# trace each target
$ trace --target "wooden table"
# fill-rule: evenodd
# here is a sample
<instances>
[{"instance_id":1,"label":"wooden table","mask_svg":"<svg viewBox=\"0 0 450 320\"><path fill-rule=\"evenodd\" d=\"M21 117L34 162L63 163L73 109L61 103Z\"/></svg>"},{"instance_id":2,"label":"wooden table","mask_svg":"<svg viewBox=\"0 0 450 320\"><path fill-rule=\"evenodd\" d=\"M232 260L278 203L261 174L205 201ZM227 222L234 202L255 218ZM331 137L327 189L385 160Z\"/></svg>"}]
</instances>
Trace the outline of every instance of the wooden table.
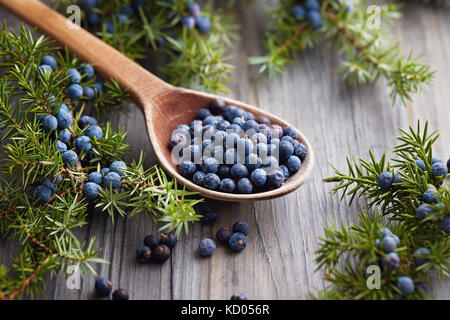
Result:
<instances>
[{"instance_id":1,"label":"wooden table","mask_svg":"<svg viewBox=\"0 0 450 320\"><path fill-rule=\"evenodd\" d=\"M228 299L234 293L241 292L253 299L308 299L310 293L324 287L321 273L315 271L314 252L318 247L317 237L323 235L323 226L328 220L350 223L356 221L357 214L366 206L362 200L349 208L330 192L333 185L323 183L322 179L333 174L330 163L342 169L346 168L345 155L350 154L367 158L370 147L379 157L384 150L391 150L395 143L394 137L400 133L396 128L415 124L419 116L422 121L429 120L431 129L439 129L441 136L434 148L434 153L444 159L449 158L450 124L450 74L449 70L450 46L450 7L438 7L409 2L403 11L405 16L395 27L395 32L401 41L406 54L412 48L417 52L423 51L425 61L429 62L437 72L435 83L427 93L416 97L413 103L407 107L392 107L388 96L389 90L383 82L365 87L349 87L335 71L340 61L336 53L324 44L300 54L297 64L290 67L287 73L274 80L258 78L256 68L248 65L246 57L262 54L261 42L267 18L263 11L263 5L274 5L274 0L257 0L251 6L238 8L237 15L243 26L241 34L244 41L237 43L233 49L235 70L230 85L233 97L265 109L296 125L308 138L316 152L316 162L313 173L305 185L290 195L274 200L251 203L210 203L218 212L218 221L214 227L202 227L199 223L192 227L189 234L182 237L170 261L163 265L141 265L136 263L134 255L144 236L158 231L146 218L117 219L114 225L106 214L91 212L89 225L79 231L80 239L97 238L97 245L103 249L100 256L110 261L110 265L99 265L95 267L99 274L111 278L115 288L121 287L129 290L132 299ZM237 219L247 221L251 227L247 249L240 254L232 254L220 244L212 258L201 258L196 252L200 239L213 236L219 227L232 225ZM125 126L128 131L128 140L135 150L134 157L143 149L147 154L147 166L154 164L155 159L145 133L144 122L140 112L131 106L131 112L124 114L115 113L100 121L111 121L114 127ZM46 294L49 299L92 299L95 276L88 274L83 281L80 290L68 290L63 274L47 282ZM15 244L2 240L0 250L0 263L8 263L16 248ZM450 282L446 280L432 288L431 293L442 299L450 299ZM6 12L0 9L0 20L7 19L8 25L18 28L19 21ZM154 69L154 62L148 65Z\"/></svg>"}]
</instances>

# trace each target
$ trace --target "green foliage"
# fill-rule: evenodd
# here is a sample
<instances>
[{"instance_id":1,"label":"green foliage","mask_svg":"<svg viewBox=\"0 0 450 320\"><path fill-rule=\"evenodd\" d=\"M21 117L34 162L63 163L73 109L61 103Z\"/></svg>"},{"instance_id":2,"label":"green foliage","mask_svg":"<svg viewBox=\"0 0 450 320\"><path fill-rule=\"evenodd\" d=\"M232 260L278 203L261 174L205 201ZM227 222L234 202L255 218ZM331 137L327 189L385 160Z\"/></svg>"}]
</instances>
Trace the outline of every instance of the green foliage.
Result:
<instances>
[{"instance_id":1,"label":"green foliage","mask_svg":"<svg viewBox=\"0 0 450 320\"><path fill-rule=\"evenodd\" d=\"M375 11L370 11L365 1L357 5L348 13L346 1L321 0L321 11L324 27L318 30L309 25L305 20L297 21L291 14L293 6L300 4L295 0L281 0L276 8L268 10L271 18L268 28L265 44L267 55L259 57L250 57L250 63L261 65L259 71L273 77L278 73L284 72L287 64L292 64L297 58L297 53L301 50L314 47L320 40L325 39L337 48L343 59L338 70L352 84L362 84L375 81L384 77L391 89L390 95L394 104L398 101L404 104L412 99L412 94L420 92L434 78L434 73L427 64L422 64L414 53L403 57L398 41L394 40L387 27L396 19L400 17L399 6L392 4L379 6L380 27L374 27Z\"/></svg>"},{"instance_id":2,"label":"green foliage","mask_svg":"<svg viewBox=\"0 0 450 320\"><path fill-rule=\"evenodd\" d=\"M351 195L350 206L355 198L364 198L368 200L368 206L374 212L370 215L366 212L360 216L360 225L354 224L348 227L343 224L340 228L333 224L325 228L325 236L321 240L316 260L319 269L323 269L327 280L332 284L319 294L319 298L340 299L400 299L398 290L395 286L395 280L400 276L407 275L416 283L416 291L407 299L420 299L426 297L418 284L430 285L430 273L436 273L438 278L449 277L448 265L450 256L450 237L441 229L441 222L444 217L450 215L450 189L447 181L443 181L443 177L434 177L431 173L432 145L439 138L436 132L428 133L428 122L422 129L419 121L416 129L402 130L402 135L397 138L400 143L394 150L395 159L387 160L385 153L378 162L370 151L370 160L347 158L348 174L334 168L336 176L323 180L338 183L333 192L342 192L342 197ZM381 227L389 227L401 240L401 245L395 251L400 257L400 267L393 271L382 269L380 290L369 289L366 284L369 275L366 271L368 265L379 265L381 257L385 255L376 244L376 240L381 238ZM422 198L424 191L433 188L441 195L438 203L429 206L434 210L424 219L420 221L416 216L416 209L423 203ZM398 179L389 190L384 190L378 186L378 176L385 171L392 172ZM416 265L414 261L414 250L424 247L430 249L429 261L421 266ZM417 158L424 161L427 170L422 171L414 162Z\"/></svg>"},{"instance_id":3,"label":"green foliage","mask_svg":"<svg viewBox=\"0 0 450 320\"><path fill-rule=\"evenodd\" d=\"M175 85L194 88L211 92L229 92L225 85L228 80L233 67L226 62L231 58L226 54L232 44L232 40L238 38L236 31L240 27L234 22L234 17L220 9L215 10L209 4L202 7L202 15L211 18L211 30L205 35L200 34L196 29L188 30L182 27L180 23L183 17L188 16L188 0L174 0L172 5L166 1L146 1L144 7L139 8L135 14L129 17L129 23L121 23L115 19L110 19L120 13L121 6L130 4L130 0L119 0L115 1L99 0L98 8L90 10L98 14L101 20L101 26L95 27L88 25L86 17L87 11L82 8L82 25L103 40L132 59L148 59L147 50L164 53L167 58L167 64L159 69L167 78L169 82ZM80 4L79 0L53 0L54 6L62 11L70 4ZM114 33L107 32L105 22L112 22L114 26Z\"/></svg>"},{"instance_id":4,"label":"green foliage","mask_svg":"<svg viewBox=\"0 0 450 320\"><path fill-rule=\"evenodd\" d=\"M98 93L93 102L88 102L84 99L76 100L67 98L67 69L80 67L79 60L65 51L57 51L45 37L33 38L32 32L23 27L18 33L8 30L5 23L0 32L0 64L2 75L0 79L0 134L1 139L0 174L0 231L1 235L19 243L19 248L10 267L0 266L0 299L11 299L43 293L44 276L66 271L69 265L78 267L81 272L95 272L92 263L107 263L96 255L101 251L95 247L94 237L86 243L81 243L74 234L75 230L87 224L87 210L90 203L83 194L83 188L90 172L109 166L112 161L118 160L131 149L125 142L126 134L124 129L113 130L109 123L101 126L104 134L101 140L91 139L92 150L78 153L80 161L72 169L64 166L61 155L54 145L55 133L45 133L38 119L39 115L56 114L61 103L65 103L73 114L74 121L69 129L72 138L68 145L68 149L73 149L73 139L85 132L78 125L78 121L86 105L95 109L114 108L129 96L113 80L106 82L107 90ZM201 200L187 199L194 194L178 188L176 181L172 180L157 166L147 169L143 167L144 156L142 154L138 162L133 162L127 169L123 177L121 191L103 187L100 196L94 203L98 211L105 211L114 219L115 214L132 216L143 213L155 223L162 222L162 229L175 231L176 235L188 230L188 223L199 220L200 216L195 214L193 206ZM48 202L42 202L35 198L35 188L46 179L53 181L56 175L61 175L62 180ZM58 68L51 73L41 73L38 68L39 62L44 53L56 56ZM82 87L92 85L97 79L87 80L83 78L81 82Z\"/></svg>"}]
</instances>

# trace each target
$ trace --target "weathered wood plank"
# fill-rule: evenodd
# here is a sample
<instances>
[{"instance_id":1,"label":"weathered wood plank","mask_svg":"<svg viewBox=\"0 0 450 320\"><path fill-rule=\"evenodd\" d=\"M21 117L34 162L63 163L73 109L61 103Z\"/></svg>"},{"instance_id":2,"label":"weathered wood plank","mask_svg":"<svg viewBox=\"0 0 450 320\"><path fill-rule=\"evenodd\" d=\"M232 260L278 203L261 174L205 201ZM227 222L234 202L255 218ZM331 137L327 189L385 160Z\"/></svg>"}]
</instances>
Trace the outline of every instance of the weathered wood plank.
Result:
<instances>
[{"instance_id":1,"label":"weathered wood plank","mask_svg":"<svg viewBox=\"0 0 450 320\"><path fill-rule=\"evenodd\" d=\"M111 261L110 265L95 267L99 274L110 277L115 286L128 289L133 299L227 299L235 292L242 292L254 299L304 299L324 286L320 272L315 272L314 253L318 246L317 236L323 235L323 224L329 220L348 223L356 221L357 214L364 208L364 200L348 209L346 201L339 203L339 197L331 195L332 185L323 184L322 179L333 174L328 162L345 169L345 154L367 157L371 147L378 156L395 145L394 136L398 135L397 127L405 127L416 122L419 117L422 121L429 120L431 128L440 130L441 138L435 146L435 153L445 159L449 155L448 142L450 138L450 101L448 63L450 44L450 8L439 8L409 2L404 10L405 16L394 29L407 52L411 48L417 51L423 48L424 60L430 62L437 71L436 80L428 93L420 96L409 107L391 107L387 89L384 84L349 88L335 71L340 59L324 43L299 55L299 63L289 68L288 72L274 80L257 78L256 69L247 64L247 57L263 53L260 45L266 21L262 8L265 4L274 5L274 0L260 0L250 6L238 9L239 20L243 25L241 32L244 41L235 45L233 64L237 67L230 85L234 97L258 106L294 123L307 135L316 152L316 166L308 182L296 192L280 199L243 204L211 202L210 206L217 210L219 217L215 227L205 227L198 224L191 228L189 235L182 237L170 261L163 265L138 265L134 258L134 251L146 234L157 231L146 218L116 219L114 226L105 214L93 211L89 217L90 224L80 231L80 239L87 239L96 235L98 246L104 248L100 256ZM211 259L200 258L196 250L201 238L214 236L217 229L223 226L230 226L237 220L246 220L251 226L248 249L239 254L234 254L220 245ZM131 106L128 114L114 114L102 119L127 128L129 141L135 150L145 150L148 167L156 162L145 133L143 120L139 111ZM80 290L68 290L63 275L48 283L47 294L50 299L89 299L93 297L94 276L87 275ZM15 245L5 240L0 242L0 263L7 263L8 257L14 253ZM449 280L431 290L441 299L450 299ZM0 9L0 19L7 19L9 26L19 26L19 21ZM148 62L151 68L158 60Z\"/></svg>"}]
</instances>

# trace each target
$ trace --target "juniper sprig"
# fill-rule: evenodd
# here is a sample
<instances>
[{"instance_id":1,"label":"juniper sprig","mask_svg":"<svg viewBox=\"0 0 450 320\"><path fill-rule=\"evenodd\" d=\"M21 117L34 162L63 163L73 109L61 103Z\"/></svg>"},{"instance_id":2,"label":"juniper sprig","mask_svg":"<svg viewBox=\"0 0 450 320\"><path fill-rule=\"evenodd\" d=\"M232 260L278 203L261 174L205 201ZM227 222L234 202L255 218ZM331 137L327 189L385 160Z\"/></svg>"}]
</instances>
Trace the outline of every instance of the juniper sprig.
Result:
<instances>
[{"instance_id":1,"label":"juniper sprig","mask_svg":"<svg viewBox=\"0 0 450 320\"><path fill-rule=\"evenodd\" d=\"M106 211L113 219L118 214L122 216L147 215L154 223L161 222L163 230L174 230L177 236L184 230L188 232L188 223L198 221L200 217L192 207L202 199L192 199L193 193L183 190L157 166L147 169L143 167L144 156L120 171L122 177L116 172L110 177L118 177L119 187L106 183L107 174L100 174L101 168L116 169L110 165L129 152L130 148L126 143L126 132L121 127L114 131L109 123L91 126L96 129L96 135L89 134L90 125L83 125L82 114L85 108L113 110L128 97L127 92L120 88L115 80L104 82L82 71L86 66L65 50L59 51L43 36L34 39L31 31L22 26L19 33L7 28L6 22L0 31L0 136L1 140L0 173L0 229L1 235L19 243L19 248L10 267L0 266L0 299L11 299L42 294L45 276L65 272L69 265L78 267L81 272L95 272L92 263L108 263L97 256L100 251L95 245L94 237L86 243L81 243L74 234L75 230L87 224L87 209L96 207L98 211ZM94 87L95 97L68 98L69 69L79 69L82 75L78 82L84 89ZM60 128L65 118L59 119L60 115L66 115L71 123L67 129ZM93 183L88 175L96 171L102 182ZM55 127L46 127L45 119L55 119ZM72 163L64 157L70 152L78 158ZM50 62L55 62L53 67L41 63L45 55ZM81 136L85 139L81 151L76 142ZM89 193L89 184L98 188ZM68 134L63 143L62 135L63 131ZM60 146L69 151L60 151Z\"/></svg>"},{"instance_id":2,"label":"juniper sprig","mask_svg":"<svg viewBox=\"0 0 450 320\"><path fill-rule=\"evenodd\" d=\"M345 299L395 299L399 298L420 299L426 297L426 285L431 285L430 273L436 273L438 278L449 278L450 244L449 227L443 222L450 217L450 189L448 183L449 176L445 177L435 174L436 166L446 166L433 156L432 145L438 138L437 132L428 132L428 123L422 128L419 121L416 129L401 130L402 135L397 138L400 143L394 150L395 159L387 159L385 153L378 161L370 151L370 160L347 158L348 172L346 173L334 168L335 175L323 181L337 183L333 193L342 192L342 196L351 196L350 206L354 199L362 197L368 200L368 207L373 210L372 214L365 213L360 216L360 225L354 224L348 227L343 224L340 228L333 224L325 228L325 237L321 238L320 246L316 260L319 269L323 269L327 280L332 284L318 295L322 298ZM400 242L395 251L399 258L399 266L391 269L382 264L387 255L381 242L388 226L398 238ZM380 290L368 289L366 268L370 265L382 266ZM396 283L400 276L406 276L413 280L415 287L414 293L402 297ZM418 262L418 248L425 248L430 251L423 260ZM433 196L431 203L424 197L425 192L431 192ZM386 189L385 180L380 181L380 177L390 178Z\"/></svg>"},{"instance_id":3,"label":"juniper sprig","mask_svg":"<svg viewBox=\"0 0 450 320\"><path fill-rule=\"evenodd\" d=\"M404 104L412 99L412 94L420 92L430 83L434 76L434 72L430 70L430 66L421 62L416 54L411 53L406 56L402 55L399 42L394 39L389 29L389 25L396 19L400 17L399 6L394 4L377 5L378 10L369 10L366 2L355 4L350 1L320 0L319 16L309 16L307 11L300 6L303 2L295 0L281 0L278 6L269 10L270 18L265 44L267 55L249 58L250 63L260 65L259 71L273 77L277 74L285 71L287 64L292 64L297 58L297 53L301 50L314 47L318 42L324 39L337 48L343 59L338 70L352 84L361 84L373 82L381 78L385 78L391 90L390 94L393 103L400 102ZM381 22L379 26L375 25L377 21Z\"/></svg>"},{"instance_id":4,"label":"juniper sprig","mask_svg":"<svg viewBox=\"0 0 450 320\"><path fill-rule=\"evenodd\" d=\"M82 25L97 36L132 59L149 59L148 52L162 52L166 57L167 63L159 69L171 84L180 86L189 87L211 92L229 92L225 85L233 68L228 62L231 58L226 54L232 45L232 40L239 38L236 32L239 27L234 21L234 16L219 9L214 9L210 3L202 7L200 15L209 19L211 25L209 31L205 33L193 28L183 26L183 19L189 16L190 5L194 2L189 0L157 1L139 1L121 0L115 1L99 0L96 7L90 8L83 5L83 1L75 0L53 0L54 6L64 13L68 5L80 5L82 13Z\"/></svg>"}]
</instances>

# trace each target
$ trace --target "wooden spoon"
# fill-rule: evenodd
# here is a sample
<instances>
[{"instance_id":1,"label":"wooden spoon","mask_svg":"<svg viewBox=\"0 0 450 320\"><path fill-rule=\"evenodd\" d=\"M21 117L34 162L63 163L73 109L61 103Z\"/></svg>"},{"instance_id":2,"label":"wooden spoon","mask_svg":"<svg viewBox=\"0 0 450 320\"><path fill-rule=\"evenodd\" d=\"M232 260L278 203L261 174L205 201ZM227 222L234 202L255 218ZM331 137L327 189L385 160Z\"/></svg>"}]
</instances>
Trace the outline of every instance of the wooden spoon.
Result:
<instances>
[{"instance_id":1,"label":"wooden spoon","mask_svg":"<svg viewBox=\"0 0 450 320\"><path fill-rule=\"evenodd\" d=\"M72 23L68 19L37 0L0 0L0 4L56 41L87 62L93 64L102 77L117 79L120 85L129 91L134 102L144 114L147 131L155 153L161 165L167 172L190 190L198 192L205 197L228 201L262 200L279 197L289 193L301 186L312 170L314 159L313 151L307 139L298 131L299 140L308 148L308 154L299 171L293 175L279 188L265 192L250 194L232 194L219 192L200 187L179 174L177 167L171 160L171 153L168 147L172 133L179 124L188 123L194 119L199 108L207 108L210 101L218 96L175 87L161 80L92 34ZM227 104L232 104L251 112L257 116L264 116L270 119L272 123L285 127L288 123L269 113L262 110L232 99L223 98Z\"/></svg>"}]
</instances>

